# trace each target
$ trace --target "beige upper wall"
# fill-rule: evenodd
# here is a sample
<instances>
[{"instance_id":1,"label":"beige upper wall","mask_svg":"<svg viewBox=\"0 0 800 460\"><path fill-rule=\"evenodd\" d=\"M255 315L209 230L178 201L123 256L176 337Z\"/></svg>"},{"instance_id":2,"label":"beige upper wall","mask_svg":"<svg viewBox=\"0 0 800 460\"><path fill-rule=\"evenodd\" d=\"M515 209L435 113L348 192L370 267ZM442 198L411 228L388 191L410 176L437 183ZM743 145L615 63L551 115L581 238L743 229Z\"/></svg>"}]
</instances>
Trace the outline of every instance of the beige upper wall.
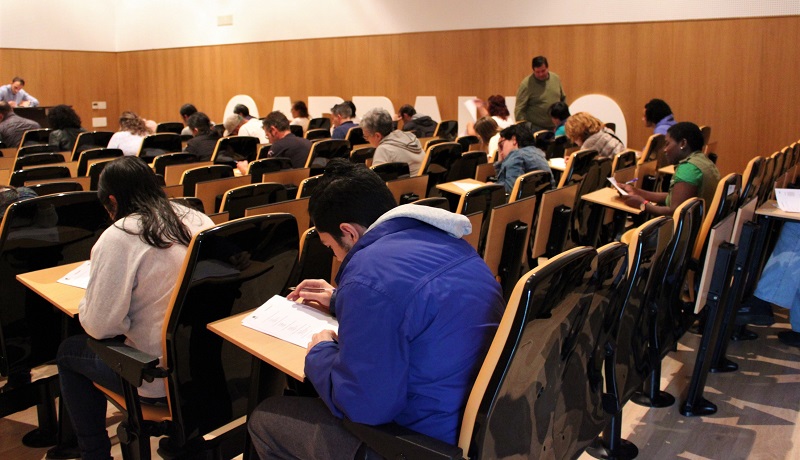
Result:
<instances>
[{"instance_id":1,"label":"beige upper wall","mask_svg":"<svg viewBox=\"0 0 800 460\"><path fill-rule=\"evenodd\" d=\"M48 49L94 51L126 51L319 38L459 30L560 25L666 21L725 18L778 16L800 14L800 1L675 0L668 2L643 2L639 0L606 0L589 8L585 0L503 0L491 3L475 0L405 0L401 2L337 0L296 0L292 1L266 0L27 0L23 3L10 1L0 2L0 48ZM219 16L231 17L233 25L218 26ZM46 24L46 27L32 28L32 24Z\"/></svg>"}]
</instances>

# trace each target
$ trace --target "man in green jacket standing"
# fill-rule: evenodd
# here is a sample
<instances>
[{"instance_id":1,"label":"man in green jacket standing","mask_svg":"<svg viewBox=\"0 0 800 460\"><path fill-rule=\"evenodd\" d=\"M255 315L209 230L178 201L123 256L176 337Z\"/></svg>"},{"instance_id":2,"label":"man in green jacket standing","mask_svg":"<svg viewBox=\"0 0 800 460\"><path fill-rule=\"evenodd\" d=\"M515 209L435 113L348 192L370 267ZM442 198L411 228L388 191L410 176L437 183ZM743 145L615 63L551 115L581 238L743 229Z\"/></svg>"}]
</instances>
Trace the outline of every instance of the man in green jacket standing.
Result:
<instances>
[{"instance_id":1,"label":"man in green jacket standing","mask_svg":"<svg viewBox=\"0 0 800 460\"><path fill-rule=\"evenodd\" d=\"M541 130L554 130L554 125L548 113L549 107L556 102L564 102L566 98L559 76L549 71L547 58L543 56L538 56L532 59L533 73L525 77L520 84L516 97L515 117L518 122L524 120L531 123L534 132Z\"/></svg>"}]
</instances>

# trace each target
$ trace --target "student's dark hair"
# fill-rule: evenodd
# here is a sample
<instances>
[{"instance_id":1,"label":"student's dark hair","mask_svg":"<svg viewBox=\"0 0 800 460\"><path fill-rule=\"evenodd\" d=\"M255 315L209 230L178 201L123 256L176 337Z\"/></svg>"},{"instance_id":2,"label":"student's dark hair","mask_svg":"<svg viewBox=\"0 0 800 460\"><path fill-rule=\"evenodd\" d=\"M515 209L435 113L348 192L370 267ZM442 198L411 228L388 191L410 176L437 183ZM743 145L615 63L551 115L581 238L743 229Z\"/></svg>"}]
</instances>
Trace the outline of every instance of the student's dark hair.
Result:
<instances>
[{"instance_id":1,"label":"student's dark hair","mask_svg":"<svg viewBox=\"0 0 800 460\"><path fill-rule=\"evenodd\" d=\"M535 145L533 133L530 129L523 124L514 124L500 131L500 137L507 140L511 140L515 136L517 144L520 148Z\"/></svg>"},{"instance_id":2,"label":"student's dark hair","mask_svg":"<svg viewBox=\"0 0 800 460\"><path fill-rule=\"evenodd\" d=\"M497 116L503 119L507 118L510 114L510 113L506 104L505 97L501 95L493 95L488 98L488 107L487 112L492 116Z\"/></svg>"},{"instance_id":3,"label":"student's dark hair","mask_svg":"<svg viewBox=\"0 0 800 460\"><path fill-rule=\"evenodd\" d=\"M645 117L646 121L652 124L656 124L662 119L672 114L671 108L664 100L658 99L652 99L647 103L645 105Z\"/></svg>"},{"instance_id":4,"label":"student's dark hair","mask_svg":"<svg viewBox=\"0 0 800 460\"><path fill-rule=\"evenodd\" d=\"M0 101L0 115L4 116L4 117L13 112L13 110L9 103L5 101Z\"/></svg>"},{"instance_id":5,"label":"student's dark hair","mask_svg":"<svg viewBox=\"0 0 800 460\"><path fill-rule=\"evenodd\" d=\"M405 115L412 116L412 117L416 114L416 110L413 106L409 104L404 104L406 105L401 106L398 113L402 116Z\"/></svg>"},{"instance_id":6,"label":"student's dark hair","mask_svg":"<svg viewBox=\"0 0 800 460\"><path fill-rule=\"evenodd\" d=\"M542 66L549 67L547 59L545 56L537 56L532 59L532 68L537 68Z\"/></svg>"},{"instance_id":7,"label":"student's dark hair","mask_svg":"<svg viewBox=\"0 0 800 460\"><path fill-rule=\"evenodd\" d=\"M302 101L297 101L292 105L292 109L296 110L301 118L308 118L309 116L308 109L306 103Z\"/></svg>"},{"instance_id":8,"label":"student's dark hair","mask_svg":"<svg viewBox=\"0 0 800 460\"><path fill-rule=\"evenodd\" d=\"M279 111L273 111L264 118L263 122L263 126L268 129L271 127L275 127L280 133L289 129L289 121L283 113Z\"/></svg>"},{"instance_id":9,"label":"student's dark hair","mask_svg":"<svg viewBox=\"0 0 800 460\"><path fill-rule=\"evenodd\" d=\"M140 232L135 232L119 227L127 233L139 236L146 244L158 248L167 248L176 243L188 246L191 239L191 234L174 210L151 168L138 157L127 156L111 161L104 169L99 179L98 188L98 196L102 204L108 209L111 205L110 196L114 196L117 204L115 221L137 213L141 219Z\"/></svg>"},{"instance_id":10,"label":"student's dark hair","mask_svg":"<svg viewBox=\"0 0 800 460\"><path fill-rule=\"evenodd\" d=\"M343 102L346 104L351 108L351 117L356 117L356 107L354 103L350 100Z\"/></svg>"},{"instance_id":11,"label":"student's dark hair","mask_svg":"<svg viewBox=\"0 0 800 460\"><path fill-rule=\"evenodd\" d=\"M47 116L51 129L81 128L81 120L77 113L68 105L57 105L49 110Z\"/></svg>"},{"instance_id":12,"label":"student's dark hair","mask_svg":"<svg viewBox=\"0 0 800 460\"><path fill-rule=\"evenodd\" d=\"M362 164L353 163L345 159L334 159L327 164L324 174L312 192L309 202L309 214L318 231L328 233L340 243L343 235L339 227L343 223L356 223L368 229L380 216L397 206L394 198L383 180L373 171Z\"/></svg>"},{"instance_id":13,"label":"student's dark hair","mask_svg":"<svg viewBox=\"0 0 800 460\"><path fill-rule=\"evenodd\" d=\"M233 110L233 113L239 115L243 117L249 117L250 115L249 109L246 105L242 104L236 104Z\"/></svg>"},{"instance_id":14,"label":"student's dark hair","mask_svg":"<svg viewBox=\"0 0 800 460\"><path fill-rule=\"evenodd\" d=\"M700 128L695 124L691 122L679 122L669 128L667 133L674 141L679 142L685 139L692 153L703 149L704 139Z\"/></svg>"},{"instance_id":15,"label":"student's dark hair","mask_svg":"<svg viewBox=\"0 0 800 460\"><path fill-rule=\"evenodd\" d=\"M182 105L179 112L182 117L188 117L192 115L197 112L197 111L196 107L192 104L190 103L189 103Z\"/></svg>"},{"instance_id":16,"label":"student's dark hair","mask_svg":"<svg viewBox=\"0 0 800 460\"><path fill-rule=\"evenodd\" d=\"M548 109L548 113L552 118L556 118L563 122L570 117L569 107L566 103L559 101L551 105Z\"/></svg>"},{"instance_id":17,"label":"student's dark hair","mask_svg":"<svg viewBox=\"0 0 800 460\"><path fill-rule=\"evenodd\" d=\"M211 129L211 123L209 117L205 114L201 112L197 112L189 117L187 121L188 126L193 129L197 129L199 134L208 134Z\"/></svg>"},{"instance_id":18,"label":"student's dark hair","mask_svg":"<svg viewBox=\"0 0 800 460\"><path fill-rule=\"evenodd\" d=\"M20 82L22 85L23 87L25 84L25 80L18 76L15 76L12 80L12 84L16 82Z\"/></svg>"}]
</instances>

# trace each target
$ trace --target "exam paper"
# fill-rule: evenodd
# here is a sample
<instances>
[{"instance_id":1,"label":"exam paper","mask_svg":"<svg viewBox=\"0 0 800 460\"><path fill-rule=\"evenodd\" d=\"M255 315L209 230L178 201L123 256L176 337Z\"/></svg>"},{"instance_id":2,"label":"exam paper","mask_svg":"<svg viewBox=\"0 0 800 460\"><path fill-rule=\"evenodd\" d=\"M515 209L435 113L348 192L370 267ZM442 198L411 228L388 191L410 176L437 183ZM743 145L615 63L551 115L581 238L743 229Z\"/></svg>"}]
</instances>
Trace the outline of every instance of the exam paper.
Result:
<instances>
[{"instance_id":1,"label":"exam paper","mask_svg":"<svg viewBox=\"0 0 800 460\"><path fill-rule=\"evenodd\" d=\"M461 189L465 191L469 191L474 189L486 184L478 184L467 182L462 182L456 181L452 183Z\"/></svg>"},{"instance_id":2,"label":"exam paper","mask_svg":"<svg viewBox=\"0 0 800 460\"><path fill-rule=\"evenodd\" d=\"M627 196L628 194L625 190L620 187L618 183L614 177L608 177L607 179L616 189L622 196Z\"/></svg>"},{"instance_id":3,"label":"exam paper","mask_svg":"<svg viewBox=\"0 0 800 460\"><path fill-rule=\"evenodd\" d=\"M284 296L275 295L260 307L242 320L243 325L283 340L305 348L312 339L313 334L328 329L338 332L338 322L331 316L311 307L287 300Z\"/></svg>"},{"instance_id":4,"label":"exam paper","mask_svg":"<svg viewBox=\"0 0 800 460\"><path fill-rule=\"evenodd\" d=\"M800 190L794 189L776 188L775 193L778 206L780 209L786 212L800 212Z\"/></svg>"},{"instance_id":5,"label":"exam paper","mask_svg":"<svg viewBox=\"0 0 800 460\"><path fill-rule=\"evenodd\" d=\"M86 261L68 273L57 281L59 283L84 289L87 289L90 277L90 261Z\"/></svg>"}]
</instances>

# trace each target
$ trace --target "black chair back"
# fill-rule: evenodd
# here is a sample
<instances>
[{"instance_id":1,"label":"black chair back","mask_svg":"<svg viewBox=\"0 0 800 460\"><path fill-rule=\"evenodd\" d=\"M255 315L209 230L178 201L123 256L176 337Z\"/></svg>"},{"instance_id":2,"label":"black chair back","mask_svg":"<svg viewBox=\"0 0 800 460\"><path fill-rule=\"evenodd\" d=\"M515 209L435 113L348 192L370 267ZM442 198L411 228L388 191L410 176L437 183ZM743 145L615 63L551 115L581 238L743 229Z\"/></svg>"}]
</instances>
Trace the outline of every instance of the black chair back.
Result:
<instances>
[{"instance_id":1,"label":"black chair back","mask_svg":"<svg viewBox=\"0 0 800 460\"><path fill-rule=\"evenodd\" d=\"M248 174L250 174L252 179L252 183L257 183L262 181L263 174L281 171L281 170L292 169L292 164L290 159L286 158L262 158L251 163L248 167Z\"/></svg>"},{"instance_id":2,"label":"black chair back","mask_svg":"<svg viewBox=\"0 0 800 460\"><path fill-rule=\"evenodd\" d=\"M351 151L350 158L351 162L365 164L369 160L373 158L375 152L375 148L370 146L360 147Z\"/></svg>"},{"instance_id":3,"label":"black chair back","mask_svg":"<svg viewBox=\"0 0 800 460\"><path fill-rule=\"evenodd\" d=\"M762 184L758 193L759 197L759 205L761 205L768 200L774 187L774 174L775 160L771 157L765 158L764 173Z\"/></svg>"},{"instance_id":4,"label":"black chair back","mask_svg":"<svg viewBox=\"0 0 800 460\"><path fill-rule=\"evenodd\" d=\"M96 191L98 189L99 179L102 172L105 167L113 160L107 161L100 161L92 164L88 169L87 174L90 178L90 190Z\"/></svg>"},{"instance_id":5,"label":"black chair back","mask_svg":"<svg viewBox=\"0 0 800 460\"><path fill-rule=\"evenodd\" d=\"M156 129L156 133L172 133L180 135L185 125L181 122L162 122L157 125Z\"/></svg>"},{"instance_id":6,"label":"black chair back","mask_svg":"<svg viewBox=\"0 0 800 460\"><path fill-rule=\"evenodd\" d=\"M250 136L232 136L220 138L217 142L215 149L212 155L212 161L216 164L222 164L231 166L235 166L237 161L246 161L251 162L257 160L257 155L259 142L259 138Z\"/></svg>"},{"instance_id":7,"label":"black chair back","mask_svg":"<svg viewBox=\"0 0 800 460\"><path fill-rule=\"evenodd\" d=\"M730 214L736 211L741 189L741 175L733 173L722 178L718 184L712 203L705 206L706 211L700 233L694 247L692 257L697 264L697 273L701 273L708 245L708 238L710 234L710 230Z\"/></svg>"},{"instance_id":8,"label":"black chair back","mask_svg":"<svg viewBox=\"0 0 800 460\"><path fill-rule=\"evenodd\" d=\"M275 295L284 292L298 257L298 233L296 220L290 214L270 214L231 221L201 232L195 236L187 254L186 269L176 288L173 302L168 312L165 327L165 360L170 372L168 391L171 406L173 427L170 431L170 441L179 448L247 414L248 396L247 384L252 368L252 356L237 346L221 338L206 327L209 323L258 307Z\"/></svg>"},{"instance_id":9,"label":"black chair back","mask_svg":"<svg viewBox=\"0 0 800 460\"><path fill-rule=\"evenodd\" d=\"M432 197L428 198L423 198L412 202L412 204L437 208L443 209L449 211L450 209L449 201L443 197Z\"/></svg>"},{"instance_id":10,"label":"black chair back","mask_svg":"<svg viewBox=\"0 0 800 460\"><path fill-rule=\"evenodd\" d=\"M659 160L658 167L662 166L662 162L661 158L666 157L663 153L665 144L665 136L661 134L654 134L649 137L645 147L639 160L639 163L642 163L655 160Z\"/></svg>"},{"instance_id":11,"label":"black chair back","mask_svg":"<svg viewBox=\"0 0 800 460\"><path fill-rule=\"evenodd\" d=\"M80 155L78 161L78 165L76 173L76 176L86 176L88 172L88 161L106 158L108 159L122 157L123 153L121 149L111 148L95 148L91 149L83 150ZM161 174L163 175L163 170Z\"/></svg>"},{"instance_id":12,"label":"black chair back","mask_svg":"<svg viewBox=\"0 0 800 460\"><path fill-rule=\"evenodd\" d=\"M445 182L449 182L464 179L471 179L475 178L478 166L482 164L486 164L488 160L486 152L476 151L464 153L459 157L454 160L450 167L446 177Z\"/></svg>"},{"instance_id":13,"label":"black chair back","mask_svg":"<svg viewBox=\"0 0 800 460\"><path fill-rule=\"evenodd\" d=\"M622 152L621 152L614 157L612 168L612 172L616 172L616 171L636 165L636 151L628 149Z\"/></svg>"},{"instance_id":14,"label":"black chair back","mask_svg":"<svg viewBox=\"0 0 800 460\"><path fill-rule=\"evenodd\" d=\"M463 136L460 136L454 141L461 146L463 152L467 152L470 150L470 146L476 144L480 143L478 136L472 135L467 135Z\"/></svg>"},{"instance_id":15,"label":"black chair back","mask_svg":"<svg viewBox=\"0 0 800 460\"><path fill-rule=\"evenodd\" d=\"M323 129L330 131L331 127L331 119L324 117L314 118L310 119L307 130Z\"/></svg>"},{"instance_id":16,"label":"black chair back","mask_svg":"<svg viewBox=\"0 0 800 460\"><path fill-rule=\"evenodd\" d=\"M71 161L79 161L81 153L87 150L107 147L110 140L114 133L109 131L96 131L92 132L84 132L79 134L72 151Z\"/></svg>"},{"instance_id":17,"label":"black chair back","mask_svg":"<svg viewBox=\"0 0 800 460\"><path fill-rule=\"evenodd\" d=\"M171 153L157 156L153 160L153 168L156 174L164 176L166 172L166 167L179 164L185 164L197 162L197 157L192 154L184 152L180 152L178 153Z\"/></svg>"},{"instance_id":18,"label":"black chair back","mask_svg":"<svg viewBox=\"0 0 800 460\"><path fill-rule=\"evenodd\" d=\"M541 130L533 133L534 139L534 145L541 150L546 151L550 145L554 142L555 136L554 132L550 130Z\"/></svg>"},{"instance_id":19,"label":"black chair back","mask_svg":"<svg viewBox=\"0 0 800 460\"><path fill-rule=\"evenodd\" d=\"M40 129L34 129L25 131L22 136L19 146L21 147L35 145L48 144L49 140L49 136L52 130L48 128L44 128Z\"/></svg>"},{"instance_id":20,"label":"black chair back","mask_svg":"<svg viewBox=\"0 0 800 460\"><path fill-rule=\"evenodd\" d=\"M610 394L609 404L614 406L610 412L619 412L623 406L640 387L652 370L649 359L650 321L651 312L648 306L648 298L654 291L654 284L660 280L656 271L657 263L668 246L672 235L673 219L662 216L647 222L638 228L629 248L628 281L623 289L624 301L614 321L612 332L613 348L605 363L606 375L606 387Z\"/></svg>"},{"instance_id":21,"label":"black chair back","mask_svg":"<svg viewBox=\"0 0 800 460\"><path fill-rule=\"evenodd\" d=\"M455 142L441 142L429 147L425 163L422 169L422 174L426 174L429 176L428 187L429 191L438 184L446 182L449 176L449 172L454 162L461 157L462 151L461 146Z\"/></svg>"},{"instance_id":22,"label":"black chair back","mask_svg":"<svg viewBox=\"0 0 800 460\"><path fill-rule=\"evenodd\" d=\"M20 157L17 158L13 167L14 171L21 169L24 167L42 165L60 163L64 163L65 159L63 154L50 152L51 153L44 153L30 154L20 158Z\"/></svg>"},{"instance_id":23,"label":"black chair back","mask_svg":"<svg viewBox=\"0 0 800 460\"><path fill-rule=\"evenodd\" d=\"M288 199L286 187L282 184L271 182L265 183L256 183L228 190L223 196L221 212L229 211L229 219L231 220L240 218L245 216L245 212L247 208L269 204L287 200Z\"/></svg>"},{"instance_id":24,"label":"black chair back","mask_svg":"<svg viewBox=\"0 0 800 460\"><path fill-rule=\"evenodd\" d=\"M332 280L333 253L328 247L323 244L315 227L312 227L305 232L301 241L300 256L296 271L292 278L292 284L295 285L306 279L323 279L330 283Z\"/></svg>"},{"instance_id":25,"label":"black chair back","mask_svg":"<svg viewBox=\"0 0 800 460\"><path fill-rule=\"evenodd\" d=\"M290 132L296 136L301 138L305 136L304 135L303 127L299 125L290 125Z\"/></svg>"},{"instance_id":26,"label":"black chair back","mask_svg":"<svg viewBox=\"0 0 800 460\"><path fill-rule=\"evenodd\" d=\"M372 166L371 169L379 175L384 182L386 182L400 178L410 177L410 171L408 163L399 162L393 162Z\"/></svg>"},{"instance_id":27,"label":"black chair back","mask_svg":"<svg viewBox=\"0 0 800 460\"><path fill-rule=\"evenodd\" d=\"M331 134L329 129L309 129L305 134L305 138L311 141L317 141L325 139L331 139Z\"/></svg>"},{"instance_id":28,"label":"black chair back","mask_svg":"<svg viewBox=\"0 0 800 460\"><path fill-rule=\"evenodd\" d=\"M597 156L598 152L594 150L581 150L572 154L570 168L564 172L564 177L562 177L560 183L564 186L582 181L584 177L590 170L594 160Z\"/></svg>"},{"instance_id":29,"label":"black chair back","mask_svg":"<svg viewBox=\"0 0 800 460\"><path fill-rule=\"evenodd\" d=\"M356 126L349 129L347 133L345 138L350 144L351 148L357 145L361 145L368 144L368 141L364 138L363 134L363 130L360 126Z\"/></svg>"},{"instance_id":30,"label":"black chair back","mask_svg":"<svg viewBox=\"0 0 800 460\"><path fill-rule=\"evenodd\" d=\"M184 196L195 196L195 185L199 182L203 182L218 179L233 177L233 170L230 166L222 165L210 165L189 169L184 172L181 181Z\"/></svg>"},{"instance_id":31,"label":"black chair back","mask_svg":"<svg viewBox=\"0 0 800 460\"><path fill-rule=\"evenodd\" d=\"M598 306L593 300L596 253L594 249L583 247L562 254L524 276L516 286L511 300L518 298L520 303L508 338L477 414L469 458L539 458L545 451L550 458L575 458L597 435L597 427L604 419L602 407L602 387L588 371L597 335L602 327L602 315L597 314Z\"/></svg>"},{"instance_id":32,"label":"black chair back","mask_svg":"<svg viewBox=\"0 0 800 460\"><path fill-rule=\"evenodd\" d=\"M579 175L573 172L572 176L573 180L580 177L579 184L573 208L571 238L576 245L587 245L594 246L599 233L604 213L602 209L592 208L589 203L583 200L582 196L600 189L607 185L607 178L610 174L612 162L611 158L599 158L595 156L586 164L587 168Z\"/></svg>"},{"instance_id":33,"label":"black chair back","mask_svg":"<svg viewBox=\"0 0 800 460\"><path fill-rule=\"evenodd\" d=\"M759 196L761 187L764 186L764 181L766 161L763 157L757 156L749 161L742 177L742 189L737 207L739 208L755 197Z\"/></svg>"},{"instance_id":34,"label":"black chair back","mask_svg":"<svg viewBox=\"0 0 800 460\"><path fill-rule=\"evenodd\" d=\"M39 196L43 196L61 193L80 191L83 191L83 187L79 182L66 181L62 182L51 182L31 185L27 187L31 189Z\"/></svg>"},{"instance_id":35,"label":"black chair back","mask_svg":"<svg viewBox=\"0 0 800 460\"><path fill-rule=\"evenodd\" d=\"M506 199L505 194L505 187L500 184L488 184L471 190L466 192L463 197L463 201L459 213L465 215L469 215L478 212L483 212L482 225L480 229L480 234L478 248L478 253L483 255L489 224L489 217L493 208L505 203Z\"/></svg>"},{"instance_id":36,"label":"black chair back","mask_svg":"<svg viewBox=\"0 0 800 460\"><path fill-rule=\"evenodd\" d=\"M23 147L19 147L17 154L17 159L23 158L32 154L49 153L57 153L61 151L58 145L39 144L41 145L32 145Z\"/></svg>"},{"instance_id":37,"label":"black chair back","mask_svg":"<svg viewBox=\"0 0 800 460\"><path fill-rule=\"evenodd\" d=\"M544 151L545 151L545 155L548 160L552 158L563 158L565 153L566 147L570 145L570 143L567 137L563 135L554 137L553 141L549 143Z\"/></svg>"},{"instance_id":38,"label":"black chair back","mask_svg":"<svg viewBox=\"0 0 800 460\"><path fill-rule=\"evenodd\" d=\"M7 208L0 232L0 296L3 312L0 318L2 327L0 357L0 375L22 372L53 359L60 340L63 314L54 310L51 304L39 296L27 293L25 287L15 279L16 275L28 272L89 259L91 248L109 223L108 214L94 192L73 192L38 197L13 203Z\"/></svg>"},{"instance_id":39,"label":"black chair back","mask_svg":"<svg viewBox=\"0 0 800 460\"><path fill-rule=\"evenodd\" d=\"M152 163L154 157L167 153L182 152L182 143L180 134L170 133L160 133L147 136L143 139L138 156L148 163Z\"/></svg>"},{"instance_id":40,"label":"black chair back","mask_svg":"<svg viewBox=\"0 0 800 460\"><path fill-rule=\"evenodd\" d=\"M348 141L339 139L325 139L313 144L306 163L306 167L311 168L310 175L322 174L327 163L334 158L340 158L349 159L350 155L350 145Z\"/></svg>"},{"instance_id":41,"label":"black chair back","mask_svg":"<svg viewBox=\"0 0 800 460\"><path fill-rule=\"evenodd\" d=\"M9 181L10 185L17 187L25 185L25 182L47 180L53 179L70 178L71 176L69 168L65 166L44 166L40 167L14 171L11 176Z\"/></svg>"},{"instance_id":42,"label":"black chair back","mask_svg":"<svg viewBox=\"0 0 800 460\"><path fill-rule=\"evenodd\" d=\"M445 120L438 123L436 129L434 133L434 137L439 137L448 140L454 140L458 133L458 122L455 120Z\"/></svg>"},{"instance_id":43,"label":"black chair back","mask_svg":"<svg viewBox=\"0 0 800 460\"><path fill-rule=\"evenodd\" d=\"M205 210L203 202L200 198L194 197L174 197L169 200L175 202L184 206L195 210L202 213L205 213Z\"/></svg>"},{"instance_id":44,"label":"black chair back","mask_svg":"<svg viewBox=\"0 0 800 460\"><path fill-rule=\"evenodd\" d=\"M302 180L299 186L298 191L297 199L310 197L311 194L318 183L322 176L323 175L316 175L303 180Z\"/></svg>"}]
</instances>

